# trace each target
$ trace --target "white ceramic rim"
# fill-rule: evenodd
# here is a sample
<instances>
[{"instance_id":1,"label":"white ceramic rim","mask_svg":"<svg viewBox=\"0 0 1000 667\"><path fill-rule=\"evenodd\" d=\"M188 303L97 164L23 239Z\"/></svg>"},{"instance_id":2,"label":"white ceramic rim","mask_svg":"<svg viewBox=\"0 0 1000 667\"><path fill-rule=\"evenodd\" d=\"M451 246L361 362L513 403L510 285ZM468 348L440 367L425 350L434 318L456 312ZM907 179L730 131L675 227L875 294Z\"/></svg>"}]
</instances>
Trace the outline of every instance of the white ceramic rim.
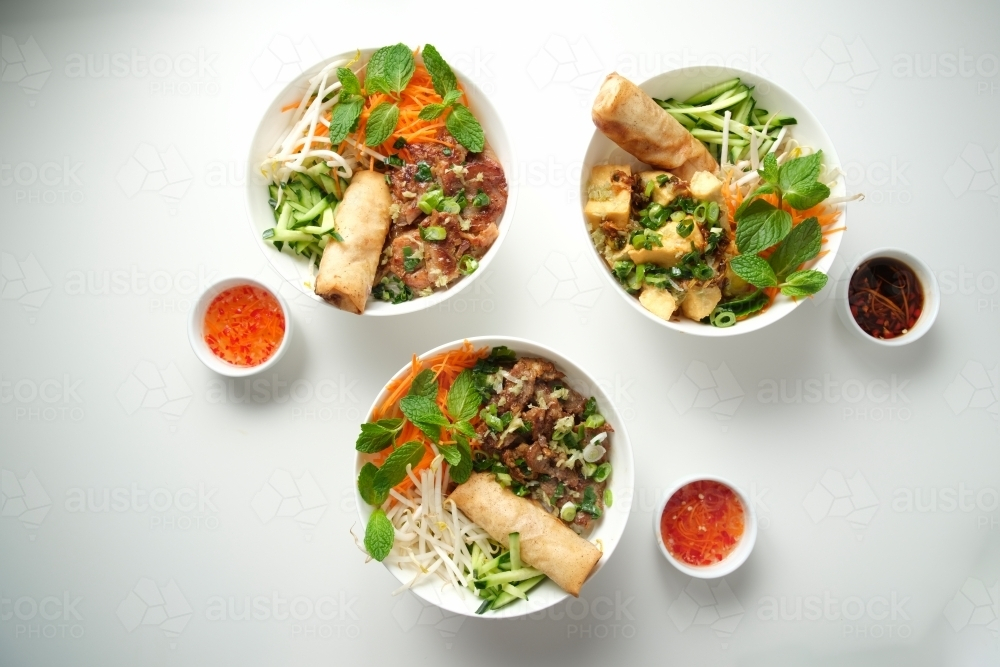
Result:
<instances>
[{"instance_id":1,"label":"white ceramic rim","mask_svg":"<svg viewBox=\"0 0 1000 667\"><path fill-rule=\"evenodd\" d=\"M279 252L261 237L262 231L274 225L272 210L268 203L267 182L258 168L282 131L266 128L270 119L280 117L282 105L302 96L309 79L329 63L337 60L353 58L357 51L353 50L322 60L304 71L279 92L261 117L251 143L246 164L245 191L245 203L250 229L256 244L273 270L299 292L316 301L328 303L304 285L299 270L305 267L304 261L283 252ZM513 176L513 168L517 164L514 150L500 114L484 92L458 68L453 67L466 92L470 106L483 126L487 142L497 155L507 177L508 197L506 208L498 224L499 236L481 260L479 267L473 274L463 277L447 289L399 304L394 304L368 299L363 316L389 316L407 314L436 306L465 289L485 273L496 256L513 223L517 199L518 188ZM362 60L367 60L376 48L360 49Z\"/></svg>"},{"instance_id":2,"label":"white ceramic rim","mask_svg":"<svg viewBox=\"0 0 1000 667\"><path fill-rule=\"evenodd\" d=\"M612 474L607 488L612 489L613 505L608 508L588 538L592 543L601 540L603 555L588 578L589 582L607 562L622 538L630 513L634 493L634 462L631 444L622 415L596 380L577 364L544 344L521 338L505 336L481 336L456 340L436 347L420 355L421 359L452 349L459 348L467 341L476 347L506 345L521 355L525 354L542 356L553 362L566 376L569 384L579 391L581 381L585 382L587 391L596 398L599 410L615 428L611 450ZM481 615L474 614L481 602L471 594L459 593L435 576L409 589L416 595L427 602L452 612L478 618L514 618L543 610L566 599L570 595L549 579L528 595L528 600L511 604L499 610ZM407 363L382 388L366 415L365 420L369 421L375 408L385 399L387 386L409 370L411 364ZM355 484L355 497L362 529L366 526L373 509L362 500ZM409 573L387 565L386 567L401 584L407 583ZM355 478L368 457L358 453L355 465Z\"/></svg>"},{"instance_id":3,"label":"white ceramic rim","mask_svg":"<svg viewBox=\"0 0 1000 667\"><path fill-rule=\"evenodd\" d=\"M789 130L801 144L804 134L810 146L824 150L824 163L831 165L841 165L840 160L828 135L816 117L796 96L764 76L729 67L693 66L667 71L646 80L638 86L652 96L661 98L671 96L683 98L695 93L711 83L738 76L744 81L757 84L755 96L762 106L770 111L793 115L799 122ZM595 128L591 136L583 157L580 182L580 222L576 225L588 248L587 254L614 290L634 309L648 319L670 329L694 335L709 337L723 337L739 335L761 329L783 318L800 305L805 299L794 300L779 296L766 312L744 320L731 327L721 328L692 321L681 316L678 322L663 320L644 308L636 298L626 293L611 273L591 239L583 209L587 201L587 183L591 168L595 165L608 162L609 155L625 153ZM842 241L845 232L831 235L823 247L827 254L809 263L806 267L829 273ZM831 198L843 196L847 191L842 175L832 189ZM838 226L846 225L846 211L843 207ZM629 156L632 164L640 164L638 160ZM783 95L785 99L779 104L775 102Z\"/></svg>"},{"instance_id":4,"label":"white ceramic rim","mask_svg":"<svg viewBox=\"0 0 1000 667\"><path fill-rule=\"evenodd\" d=\"M280 294L257 279L244 276L231 276L219 280L206 287L201 293L191 309L188 320L188 335L191 346L195 354L210 370L228 377L245 377L257 374L274 366L289 347L293 329L291 315L287 302ZM229 288L247 284L265 290L275 298L281 307L285 320L285 332L282 341L271 357L261 364L251 367L241 367L222 360L213 353L204 340L204 317L210 303L219 294Z\"/></svg>"},{"instance_id":5,"label":"white ceramic rim","mask_svg":"<svg viewBox=\"0 0 1000 667\"><path fill-rule=\"evenodd\" d=\"M837 311L842 324L848 329L863 339L884 347L900 347L916 341L929 331L936 319L940 308L940 290L934 273L925 262L909 252L898 248L882 247L861 254L852 264L837 287ZM920 281L924 299L922 311L913 328L905 334L891 339L881 339L871 336L858 325L851 312L848 298L850 281L861 264L874 258L886 258L896 260L910 267Z\"/></svg>"},{"instance_id":6,"label":"white ceramic rim","mask_svg":"<svg viewBox=\"0 0 1000 667\"><path fill-rule=\"evenodd\" d=\"M668 561L682 573L692 577L703 579L714 579L726 576L736 570L747 560L755 545L758 529L756 512L748 496L738 487L727 479L714 475L689 475L675 482L663 495L653 516L653 527L655 539L661 553ZM696 481L715 481L728 487L736 494L744 508L745 525L744 533L736 547L725 559L712 565L696 567L684 563L676 559L665 546L660 529L660 521L667 502L677 491L686 485Z\"/></svg>"}]
</instances>

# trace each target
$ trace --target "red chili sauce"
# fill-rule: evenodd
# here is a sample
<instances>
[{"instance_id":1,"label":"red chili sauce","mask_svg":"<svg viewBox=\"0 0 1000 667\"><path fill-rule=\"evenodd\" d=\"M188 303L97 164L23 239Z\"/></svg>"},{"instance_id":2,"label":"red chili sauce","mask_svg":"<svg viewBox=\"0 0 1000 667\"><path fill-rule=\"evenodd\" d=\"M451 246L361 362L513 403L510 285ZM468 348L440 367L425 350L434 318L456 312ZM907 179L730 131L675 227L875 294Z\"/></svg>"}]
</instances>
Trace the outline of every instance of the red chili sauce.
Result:
<instances>
[{"instance_id":1,"label":"red chili sauce","mask_svg":"<svg viewBox=\"0 0 1000 667\"><path fill-rule=\"evenodd\" d=\"M699 480L686 485L673 494L667 503L661 516L660 530L664 545L675 558L688 565L699 566L710 565L721 561L729 555L738 543L744 532L744 508L738 496L726 485L710 480Z\"/></svg>"},{"instance_id":2,"label":"red chili sauce","mask_svg":"<svg viewBox=\"0 0 1000 667\"><path fill-rule=\"evenodd\" d=\"M250 285L241 285L225 290L214 298L207 309L204 320L204 340L215 355L221 359L237 366L250 367L260 365L269 359L279 347L285 335L285 318L280 304L269 291Z\"/></svg>"}]
</instances>

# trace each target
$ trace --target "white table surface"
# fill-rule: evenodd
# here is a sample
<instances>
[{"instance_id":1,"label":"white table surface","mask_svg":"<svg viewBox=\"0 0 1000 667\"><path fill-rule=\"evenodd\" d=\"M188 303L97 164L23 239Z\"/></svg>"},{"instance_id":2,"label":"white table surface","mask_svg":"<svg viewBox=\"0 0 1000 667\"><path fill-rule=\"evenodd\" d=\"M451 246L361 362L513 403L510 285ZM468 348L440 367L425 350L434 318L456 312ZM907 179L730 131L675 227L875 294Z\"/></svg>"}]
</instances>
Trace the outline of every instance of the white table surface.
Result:
<instances>
[{"instance_id":1,"label":"white table surface","mask_svg":"<svg viewBox=\"0 0 1000 667\"><path fill-rule=\"evenodd\" d=\"M147 4L75 2L5 3L0 10L4 70L0 87L0 194L2 267L0 349L0 665L209 665L438 664L983 665L1000 662L1000 441L998 437L1000 285L998 8L995 3L673 4L641 2L554 8L535 2L480 9L474 4L404 3L316 3ZM493 96L515 144L520 195L513 227L497 260L476 287L435 310L397 319L357 318L305 299L294 299L295 346L243 404L244 386L215 378L192 354L185 334L186 313L200 282L235 273L271 278L249 231L243 201L244 154L260 114L288 77L322 56L397 41L428 42ZM819 116L864 201L851 206L841 265L864 250L891 244L918 254L934 268L944 291L940 316L929 336L906 348L889 351L850 337L823 295L764 331L722 341L684 337L637 316L596 271L576 233L579 165L591 128L588 109L599 80L613 68L638 81L680 65L716 63L757 71L793 91ZM624 413L638 464L633 509L622 545L578 599L526 620L502 621L445 616L408 595L392 597L395 580L354 546L353 443L361 417L384 381L414 353L463 336L513 334L558 347L600 379ZM654 546L651 513L660 492L671 480L698 471L726 476L753 495L761 521L756 550L740 570L707 588L670 569ZM811 380L828 384L822 395L795 392Z\"/></svg>"}]
</instances>

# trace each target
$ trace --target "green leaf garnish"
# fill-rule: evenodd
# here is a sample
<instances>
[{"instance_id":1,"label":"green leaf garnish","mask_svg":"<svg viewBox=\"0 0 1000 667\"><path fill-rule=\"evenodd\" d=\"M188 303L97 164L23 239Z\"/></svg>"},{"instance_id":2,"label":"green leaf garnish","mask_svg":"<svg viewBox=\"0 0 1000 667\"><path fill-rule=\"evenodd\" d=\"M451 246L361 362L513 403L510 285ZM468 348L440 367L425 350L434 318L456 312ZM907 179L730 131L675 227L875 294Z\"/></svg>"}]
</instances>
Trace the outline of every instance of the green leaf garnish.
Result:
<instances>
[{"instance_id":1,"label":"green leaf garnish","mask_svg":"<svg viewBox=\"0 0 1000 667\"><path fill-rule=\"evenodd\" d=\"M457 88L457 80L452 70L433 45L427 44L422 48L422 57L424 65L431 77L433 86L437 94L443 98L450 92Z\"/></svg>"},{"instance_id":2,"label":"green leaf garnish","mask_svg":"<svg viewBox=\"0 0 1000 667\"><path fill-rule=\"evenodd\" d=\"M433 120L439 117L444 111L446 107L442 104L432 103L423 107L417 116L423 120Z\"/></svg>"},{"instance_id":3,"label":"green leaf garnish","mask_svg":"<svg viewBox=\"0 0 1000 667\"><path fill-rule=\"evenodd\" d=\"M822 290L828 281L828 277L820 271L813 270L797 271L789 275L785 282L780 285L781 292L786 296L801 297L813 295Z\"/></svg>"},{"instance_id":4,"label":"green leaf garnish","mask_svg":"<svg viewBox=\"0 0 1000 667\"><path fill-rule=\"evenodd\" d=\"M374 108L369 116L366 128L365 144L370 147L379 146L387 140L394 130L397 124L400 112L397 105L387 102L383 102Z\"/></svg>"},{"instance_id":5,"label":"green leaf garnish","mask_svg":"<svg viewBox=\"0 0 1000 667\"><path fill-rule=\"evenodd\" d=\"M456 140L470 151L476 153L481 152L485 144L485 137L481 125L468 108L463 105L456 103L453 107L446 120L446 128Z\"/></svg>"},{"instance_id":6,"label":"green leaf garnish","mask_svg":"<svg viewBox=\"0 0 1000 667\"><path fill-rule=\"evenodd\" d=\"M777 208L765 200L756 199L747 208L739 219L736 234L737 246L741 254L755 254L774 245L783 239L790 232L792 225L792 218L788 212Z\"/></svg>"},{"instance_id":7,"label":"green leaf garnish","mask_svg":"<svg viewBox=\"0 0 1000 667\"><path fill-rule=\"evenodd\" d=\"M386 500L387 491L385 496L377 494L374 489L374 481L378 468L370 462L366 462L359 474L357 482L359 493L364 501L368 504L374 506L379 506Z\"/></svg>"},{"instance_id":8,"label":"green leaf garnish","mask_svg":"<svg viewBox=\"0 0 1000 667\"><path fill-rule=\"evenodd\" d=\"M412 382L407 396L424 396L432 399L436 397L438 392L438 383L434 372L429 369L425 369L416 375Z\"/></svg>"},{"instance_id":9,"label":"green leaf garnish","mask_svg":"<svg viewBox=\"0 0 1000 667\"><path fill-rule=\"evenodd\" d=\"M383 71L381 75L386 79L392 92L401 92L407 85L415 72L415 64L412 52L407 45L400 43L388 48Z\"/></svg>"},{"instance_id":10,"label":"green leaf garnish","mask_svg":"<svg viewBox=\"0 0 1000 667\"><path fill-rule=\"evenodd\" d=\"M768 262L755 254L742 254L734 257L730 260L729 265L733 272L747 282L759 288L772 287L778 284L775 274Z\"/></svg>"},{"instance_id":11,"label":"green leaf garnish","mask_svg":"<svg viewBox=\"0 0 1000 667\"><path fill-rule=\"evenodd\" d=\"M462 457L457 445L449 445L439 444L438 449L444 458L450 465L454 466L459 464Z\"/></svg>"},{"instance_id":12,"label":"green leaf garnish","mask_svg":"<svg viewBox=\"0 0 1000 667\"><path fill-rule=\"evenodd\" d=\"M762 165L758 171L763 181L771 185L778 185L778 173L779 173L777 161L775 154L768 152L763 159Z\"/></svg>"},{"instance_id":13,"label":"green leaf garnish","mask_svg":"<svg viewBox=\"0 0 1000 667\"><path fill-rule=\"evenodd\" d=\"M400 408L406 418L435 442L440 440L440 427L448 427L450 423L432 398L418 395L405 396L400 401Z\"/></svg>"},{"instance_id":14,"label":"green leaf garnish","mask_svg":"<svg viewBox=\"0 0 1000 667\"><path fill-rule=\"evenodd\" d=\"M467 421L462 420L456 422L454 425L455 430L459 433L469 438L477 438L478 435L474 427ZM481 393L480 398L481 400Z\"/></svg>"},{"instance_id":15,"label":"green leaf garnish","mask_svg":"<svg viewBox=\"0 0 1000 667\"><path fill-rule=\"evenodd\" d=\"M361 431L356 442L356 450L367 453L373 453L381 451L393 443L396 436L402 427L403 419L384 419L371 423L365 423L361 425Z\"/></svg>"},{"instance_id":16,"label":"green leaf garnish","mask_svg":"<svg viewBox=\"0 0 1000 667\"><path fill-rule=\"evenodd\" d=\"M820 252L822 237L822 232L816 217L810 217L794 227L779 245L768 261L778 281L782 281L805 262L817 256Z\"/></svg>"},{"instance_id":17,"label":"green leaf garnish","mask_svg":"<svg viewBox=\"0 0 1000 667\"><path fill-rule=\"evenodd\" d=\"M357 129L363 106L363 99L355 96L343 99L334 107L330 127L330 139L334 147L340 144L349 134Z\"/></svg>"},{"instance_id":18,"label":"green leaf garnish","mask_svg":"<svg viewBox=\"0 0 1000 667\"><path fill-rule=\"evenodd\" d=\"M467 481L472 471L472 458L471 449L468 441L462 435L456 435L457 447L458 447L461 457L459 462L452 465L449 474L452 480L460 484Z\"/></svg>"},{"instance_id":19,"label":"green leaf garnish","mask_svg":"<svg viewBox=\"0 0 1000 667\"><path fill-rule=\"evenodd\" d=\"M443 97L443 105L447 107L452 105L459 100L462 96L462 92L458 89L454 89L446 93Z\"/></svg>"},{"instance_id":20,"label":"green leaf garnish","mask_svg":"<svg viewBox=\"0 0 1000 667\"><path fill-rule=\"evenodd\" d=\"M803 210L813 207L830 196L830 190L826 185L816 181L819 175L822 158L822 151L818 151L814 154L790 160L780 167L778 175L778 183L784 199L789 205L798 210Z\"/></svg>"},{"instance_id":21,"label":"green leaf garnish","mask_svg":"<svg viewBox=\"0 0 1000 667\"><path fill-rule=\"evenodd\" d=\"M361 94L361 85L355 73L348 68L337 68L337 75L342 87L341 96L345 95L352 96Z\"/></svg>"},{"instance_id":22,"label":"green leaf garnish","mask_svg":"<svg viewBox=\"0 0 1000 667\"><path fill-rule=\"evenodd\" d=\"M771 194L778 192L777 186L765 183L754 190L746 197L737 209L733 217L738 221L742 218L746 210L760 195Z\"/></svg>"},{"instance_id":23,"label":"green leaf garnish","mask_svg":"<svg viewBox=\"0 0 1000 667\"><path fill-rule=\"evenodd\" d=\"M481 397L475 386L471 370L465 369L458 375L449 390L447 398L447 409L452 418L457 421L468 420L477 414L481 401Z\"/></svg>"},{"instance_id":24,"label":"green leaf garnish","mask_svg":"<svg viewBox=\"0 0 1000 667\"><path fill-rule=\"evenodd\" d=\"M376 496L383 494L387 495L390 490L404 480L407 474L407 466L414 467L420 463L426 450L425 446L417 441L410 441L400 446L389 455L374 475L372 485Z\"/></svg>"},{"instance_id":25,"label":"green leaf garnish","mask_svg":"<svg viewBox=\"0 0 1000 667\"><path fill-rule=\"evenodd\" d=\"M371 557L379 562L389 555L394 542L394 529L391 522L382 509L378 508L372 514L366 528L364 543L366 549Z\"/></svg>"}]
</instances>

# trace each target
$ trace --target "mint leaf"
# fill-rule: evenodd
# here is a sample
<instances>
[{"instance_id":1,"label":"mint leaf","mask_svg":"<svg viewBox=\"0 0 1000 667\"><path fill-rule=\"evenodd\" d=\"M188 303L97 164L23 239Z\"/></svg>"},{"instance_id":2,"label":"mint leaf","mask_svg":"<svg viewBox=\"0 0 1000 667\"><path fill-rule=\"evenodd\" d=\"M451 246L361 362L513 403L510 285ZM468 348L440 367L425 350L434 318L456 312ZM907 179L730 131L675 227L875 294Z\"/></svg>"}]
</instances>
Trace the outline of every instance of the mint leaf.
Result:
<instances>
[{"instance_id":1,"label":"mint leaf","mask_svg":"<svg viewBox=\"0 0 1000 667\"><path fill-rule=\"evenodd\" d=\"M370 147L378 146L385 142L395 129L399 116L399 108L394 104L387 102L383 102L372 110L367 122L365 144Z\"/></svg>"},{"instance_id":2,"label":"mint leaf","mask_svg":"<svg viewBox=\"0 0 1000 667\"><path fill-rule=\"evenodd\" d=\"M470 419L477 414L481 401L481 396L477 390L471 371L465 369L458 375L449 390L447 398L447 408L450 415L456 421Z\"/></svg>"},{"instance_id":3,"label":"mint leaf","mask_svg":"<svg viewBox=\"0 0 1000 667\"><path fill-rule=\"evenodd\" d=\"M360 83L354 72L348 68L337 68L337 76L342 86L341 99L345 96L360 95L361 91Z\"/></svg>"},{"instance_id":4,"label":"mint leaf","mask_svg":"<svg viewBox=\"0 0 1000 667\"><path fill-rule=\"evenodd\" d=\"M417 116L423 120L433 120L439 117L444 111L446 107L442 104L432 103L423 107Z\"/></svg>"},{"instance_id":5,"label":"mint leaf","mask_svg":"<svg viewBox=\"0 0 1000 667\"><path fill-rule=\"evenodd\" d=\"M420 372L414 379L408 392L407 396L423 396L434 399L437 395L438 391L438 384L434 372L428 368Z\"/></svg>"},{"instance_id":6,"label":"mint leaf","mask_svg":"<svg viewBox=\"0 0 1000 667\"><path fill-rule=\"evenodd\" d=\"M472 458L471 449L468 441L462 435L456 435L457 446L460 453L460 461L452 466L449 471L449 475L453 481L459 484L466 482L471 474L472 470Z\"/></svg>"},{"instance_id":7,"label":"mint leaf","mask_svg":"<svg viewBox=\"0 0 1000 667\"><path fill-rule=\"evenodd\" d=\"M359 492L362 498L367 504L378 507L385 501L386 496L377 494L374 489L374 481L378 468L370 462L367 462L362 468L359 474L357 482Z\"/></svg>"},{"instance_id":8,"label":"mint leaf","mask_svg":"<svg viewBox=\"0 0 1000 667\"><path fill-rule=\"evenodd\" d=\"M391 93L391 91L388 80L386 76L386 64L389 52L392 47L387 46L379 49L375 52L369 60L366 67L365 88L367 94L370 95L375 92Z\"/></svg>"},{"instance_id":9,"label":"mint leaf","mask_svg":"<svg viewBox=\"0 0 1000 667\"><path fill-rule=\"evenodd\" d=\"M748 195L743 201L734 213L735 220L740 221L746 210L750 205L758 196L766 194L772 194L778 191L777 187L770 184L763 184Z\"/></svg>"},{"instance_id":10,"label":"mint leaf","mask_svg":"<svg viewBox=\"0 0 1000 667\"><path fill-rule=\"evenodd\" d=\"M415 64L412 52L406 44L400 43L387 48L382 75L386 80L392 92L401 92L409 82L415 72Z\"/></svg>"},{"instance_id":11,"label":"mint leaf","mask_svg":"<svg viewBox=\"0 0 1000 667\"><path fill-rule=\"evenodd\" d=\"M394 527L382 509L378 508L372 514L366 528L364 543L366 549L371 557L378 561L382 561L390 554L394 541Z\"/></svg>"},{"instance_id":12,"label":"mint leaf","mask_svg":"<svg viewBox=\"0 0 1000 667\"><path fill-rule=\"evenodd\" d=\"M363 98L351 96L347 99L341 98L340 102L333 109L330 128L330 139L334 147L340 144L349 134L357 129L363 106Z\"/></svg>"},{"instance_id":13,"label":"mint leaf","mask_svg":"<svg viewBox=\"0 0 1000 667\"><path fill-rule=\"evenodd\" d=\"M823 289L829 278L820 271L813 270L797 271L789 275L785 282L780 285L781 292L785 295L795 297L801 297L813 295Z\"/></svg>"},{"instance_id":14,"label":"mint leaf","mask_svg":"<svg viewBox=\"0 0 1000 667\"><path fill-rule=\"evenodd\" d=\"M443 97L443 106L450 106L456 102L462 97L462 92L457 89L447 92Z\"/></svg>"},{"instance_id":15,"label":"mint leaf","mask_svg":"<svg viewBox=\"0 0 1000 667\"><path fill-rule=\"evenodd\" d=\"M729 261L729 267L741 278L747 282L759 288L776 286L778 283L774 272L768 262L755 254L742 254L734 257Z\"/></svg>"},{"instance_id":16,"label":"mint leaf","mask_svg":"<svg viewBox=\"0 0 1000 667\"><path fill-rule=\"evenodd\" d=\"M793 228L777 248L768 261L778 281L782 281L803 263L817 256L820 251L822 236L820 225L815 217L810 217Z\"/></svg>"},{"instance_id":17,"label":"mint leaf","mask_svg":"<svg viewBox=\"0 0 1000 667\"><path fill-rule=\"evenodd\" d=\"M443 98L450 92L457 88L457 81L455 76L449 65L445 61L433 45L427 44L422 48L422 57L424 65L430 74L435 92Z\"/></svg>"},{"instance_id":18,"label":"mint leaf","mask_svg":"<svg viewBox=\"0 0 1000 667\"><path fill-rule=\"evenodd\" d=\"M446 127L455 139L470 151L476 153L481 152L485 144L485 139L483 129L478 121L468 108L463 105L456 103L453 107L446 120Z\"/></svg>"},{"instance_id":19,"label":"mint leaf","mask_svg":"<svg viewBox=\"0 0 1000 667\"><path fill-rule=\"evenodd\" d=\"M462 459L461 452L456 445L447 445L439 444L438 449L448 463L453 466L458 465Z\"/></svg>"},{"instance_id":20,"label":"mint leaf","mask_svg":"<svg viewBox=\"0 0 1000 667\"><path fill-rule=\"evenodd\" d=\"M385 419L372 423L365 423L361 425L361 431L356 442L356 450L361 452L370 453L381 451L392 444L402 426L403 420L399 419Z\"/></svg>"},{"instance_id":21,"label":"mint leaf","mask_svg":"<svg viewBox=\"0 0 1000 667\"><path fill-rule=\"evenodd\" d=\"M436 441L440 441L440 428L450 426L450 422L446 419L434 400L425 396L411 395L400 399L400 408L406 417L416 426L429 437Z\"/></svg>"},{"instance_id":22,"label":"mint leaf","mask_svg":"<svg viewBox=\"0 0 1000 667\"><path fill-rule=\"evenodd\" d=\"M764 157L761 168L757 170L763 181L771 185L777 185L779 170L775 154L769 152Z\"/></svg>"},{"instance_id":23,"label":"mint leaf","mask_svg":"<svg viewBox=\"0 0 1000 667\"><path fill-rule=\"evenodd\" d=\"M798 210L803 210L814 206L828 197L830 192L828 187L816 181L819 175L822 158L822 151L818 151L814 154L790 160L780 167L778 175L778 184L782 191L784 199L794 208Z\"/></svg>"},{"instance_id":24,"label":"mint leaf","mask_svg":"<svg viewBox=\"0 0 1000 667\"><path fill-rule=\"evenodd\" d=\"M756 199L748 206L739 220L736 230L736 238L737 246L741 254L748 255L753 255L774 245L783 239L789 232L792 226L792 217L787 211L780 210L765 200Z\"/></svg>"},{"instance_id":25,"label":"mint leaf","mask_svg":"<svg viewBox=\"0 0 1000 667\"><path fill-rule=\"evenodd\" d=\"M454 427L457 432L469 438L477 438L478 435L474 427L467 421L462 420L455 423Z\"/></svg>"},{"instance_id":26,"label":"mint leaf","mask_svg":"<svg viewBox=\"0 0 1000 667\"><path fill-rule=\"evenodd\" d=\"M372 484L376 495L383 494L387 497L390 490L404 480L407 475L407 465L414 467L419 464L423 457L426 449L424 445L417 441L410 441L394 450L386 459L375 474Z\"/></svg>"}]
</instances>

